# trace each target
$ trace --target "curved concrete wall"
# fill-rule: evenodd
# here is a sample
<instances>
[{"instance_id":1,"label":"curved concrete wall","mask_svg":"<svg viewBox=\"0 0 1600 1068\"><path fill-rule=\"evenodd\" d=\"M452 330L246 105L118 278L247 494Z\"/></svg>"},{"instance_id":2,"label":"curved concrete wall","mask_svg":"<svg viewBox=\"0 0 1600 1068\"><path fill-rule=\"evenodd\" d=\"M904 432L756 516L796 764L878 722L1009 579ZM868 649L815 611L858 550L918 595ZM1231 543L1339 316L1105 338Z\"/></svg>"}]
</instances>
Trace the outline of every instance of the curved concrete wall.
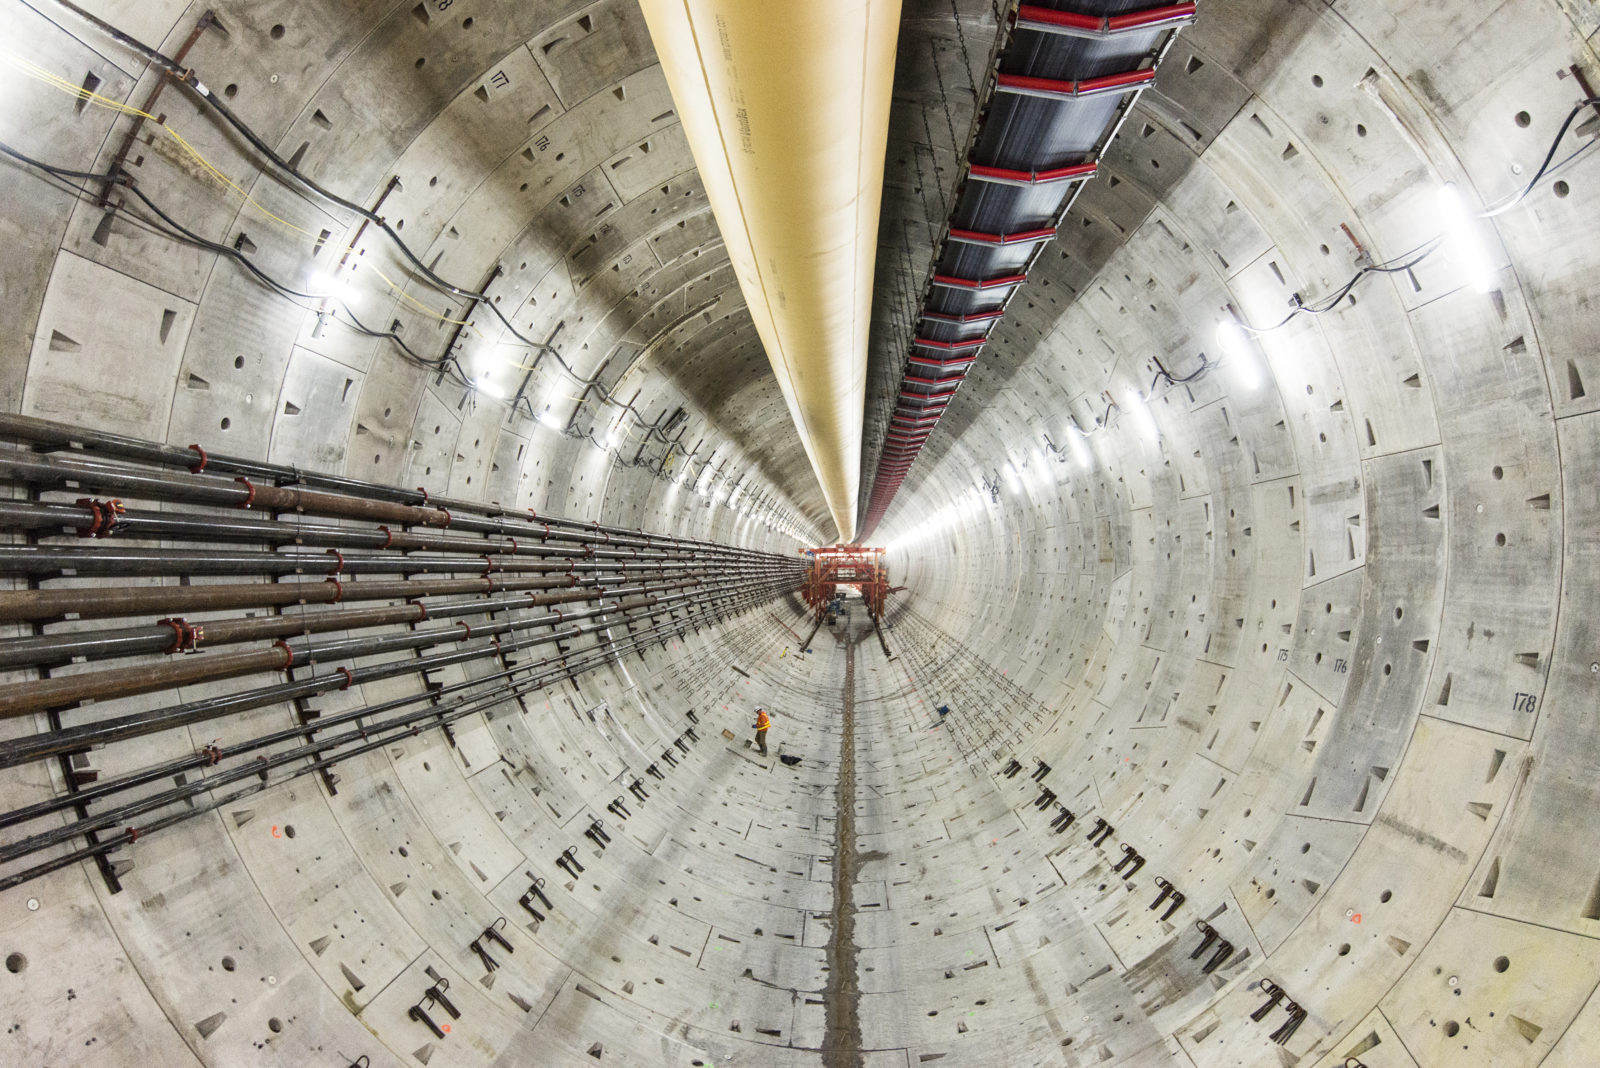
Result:
<instances>
[{"instance_id":1,"label":"curved concrete wall","mask_svg":"<svg viewBox=\"0 0 1600 1068\"><path fill-rule=\"evenodd\" d=\"M1263 386L1246 391L1226 369L1155 392L1146 429L1127 393L1196 368L1227 308L1261 325L1345 283L1363 251L1387 261L1431 238L1440 183L1495 204L1527 182L1581 91L1600 14L1587 3L1215 0L1183 36L914 469L881 533L894 544L893 663L845 629L797 658L798 607L751 614L457 731L456 744L427 735L342 767L336 796L304 779L138 843L117 896L84 866L6 892L0 934L13 1020L0 1048L16 1063L426 1063L817 1064L832 1033L835 822L847 804L862 1064L1586 1064L1600 1028L1600 869L1591 732L1600 661L1592 630L1600 373L1589 310L1592 155L1579 155L1484 229L1496 266L1491 293L1474 291L1448 252L1362 282L1338 308L1262 338ZM630 3L342 2L223 3L185 60L285 157L340 194L380 212L440 275L487 291L525 336L555 341L566 361L683 437L602 447L618 414L541 361L528 394L556 428L261 288L225 258L171 241L17 166L4 182L0 374L7 409L485 500L789 552L825 525L825 510L741 302L637 10ZM356 217L277 179L184 93L168 86L153 111L252 198L219 187L174 137L148 124L127 157L142 189L189 227L314 293L356 234ZM436 361L452 347L466 374L513 393L532 355L490 315L411 280L392 245L369 228L357 244L359 313ZM773 772L716 743L692 750L575 880L560 879L552 861L620 791L612 778L697 711L711 736L760 702L802 768ZM30 75L13 56L1 69L0 141L65 168L104 170L127 122ZM70 86L141 105L157 78L125 50L52 4L0 8L8 47ZM933 201L971 105L943 75L897 102L890 152L923 137L928 179L885 208L885 244L911 248L914 199ZM987 3L907 4L906 34L928 37L936 73L960 58L977 82L997 25ZM171 54L202 8L106 0L92 9ZM180 731L91 755L106 775L195 750L210 737ZM1251 1019L1266 978L1309 1011L1285 1047ZM443 1041L405 1014L440 974L463 1012ZM848 661L855 712L853 797L838 796L841 687ZM60 771L40 765L0 775L7 809L50 795ZM517 950L487 974L467 943L502 914ZM1203 975L1197 917L1237 949ZM1171 922L1148 910L1159 875L1187 897ZM1033 802L1047 786L1078 820L1062 834ZM555 906L536 924L517 901L542 876ZM291 722L272 708L215 729L258 732ZM1125 843L1146 860L1129 880L1111 873ZM1079 463L1066 432L1102 419ZM1084 840L1098 818L1115 828L1101 847ZM1557 161L1591 136L1583 115ZM902 257L910 292L927 264Z\"/></svg>"}]
</instances>

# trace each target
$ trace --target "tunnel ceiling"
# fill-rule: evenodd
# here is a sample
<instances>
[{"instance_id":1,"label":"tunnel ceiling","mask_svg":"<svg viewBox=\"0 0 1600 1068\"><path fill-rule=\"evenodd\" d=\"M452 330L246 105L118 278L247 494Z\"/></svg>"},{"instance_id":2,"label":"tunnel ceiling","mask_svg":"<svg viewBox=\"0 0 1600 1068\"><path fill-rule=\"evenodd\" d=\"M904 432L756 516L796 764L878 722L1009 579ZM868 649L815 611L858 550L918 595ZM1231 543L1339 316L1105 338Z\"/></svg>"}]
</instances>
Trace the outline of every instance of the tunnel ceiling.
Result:
<instances>
[{"instance_id":1,"label":"tunnel ceiling","mask_svg":"<svg viewBox=\"0 0 1600 1068\"><path fill-rule=\"evenodd\" d=\"M797 551L833 527L744 303L639 12L631 0L227 0L207 8L177 0L1 1L0 402L5 412L166 444L167 489L120 493L148 530L188 518L168 492L194 478L235 501L234 468L284 494L314 470L443 525L441 498L485 524L556 522L582 561L615 533L699 569L681 538L717 543L709 584L738 582L745 551L775 554L758 594L639 632L631 618L556 654L585 668L339 765L337 778L262 779L253 796L144 835L135 816L104 825L106 864L73 863L0 891L6 1063L1097 1065L1285 1066L1592 1065L1600 1026L1600 832L1595 823L1600 404L1591 187L1600 6L1581 0L1203 0L1021 287L876 530L894 585L878 645L859 601L832 624L791 593ZM982 0L904 0L873 293L861 504L865 506L919 308L1014 6ZM284 681L276 669L38 712L17 695L102 670L90 661L10 667L0 681L0 880L33 835L73 825L76 791L122 781L166 816L239 740L391 700L444 701L424 680L368 682L369 657L316 667L353 672L312 710L286 700L39 761L10 757L98 724ZM1 610L86 589L118 604L195 597L238 576L45 569L34 550L186 552L190 541L22 526L17 516L114 515L78 481L19 475L20 440L7 439ZM165 678L222 652L178 656L185 630L155 613L6 617L0 657L121 627L173 626L174 648L117 662ZM174 56L198 85L180 87L84 13ZM773 712L774 760L746 742L756 705ZM1216 332L1228 320L1262 329L1228 352ZM301 605L256 616L246 629L300 619ZM1440 211L1447 183L1466 205L1464 222ZM403 643L415 621L370 632ZM478 667L441 684L481 686Z\"/></svg>"}]
</instances>

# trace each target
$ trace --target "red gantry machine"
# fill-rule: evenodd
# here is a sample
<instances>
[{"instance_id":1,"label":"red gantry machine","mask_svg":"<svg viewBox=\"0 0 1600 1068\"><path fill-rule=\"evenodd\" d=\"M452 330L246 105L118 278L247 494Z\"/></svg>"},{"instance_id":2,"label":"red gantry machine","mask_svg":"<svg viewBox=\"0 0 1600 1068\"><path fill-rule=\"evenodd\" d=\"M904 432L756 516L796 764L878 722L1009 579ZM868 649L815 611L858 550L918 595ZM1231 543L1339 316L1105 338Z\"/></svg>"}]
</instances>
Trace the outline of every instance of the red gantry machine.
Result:
<instances>
[{"instance_id":1,"label":"red gantry machine","mask_svg":"<svg viewBox=\"0 0 1600 1068\"><path fill-rule=\"evenodd\" d=\"M802 589L804 600L814 613L814 624L802 646L802 651L808 649L825 616L832 610L840 586L854 586L861 593L874 629L887 657L893 658L883 634L881 624L889 588L883 548L848 545L808 549L800 551L810 564Z\"/></svg>"}]
</instances>

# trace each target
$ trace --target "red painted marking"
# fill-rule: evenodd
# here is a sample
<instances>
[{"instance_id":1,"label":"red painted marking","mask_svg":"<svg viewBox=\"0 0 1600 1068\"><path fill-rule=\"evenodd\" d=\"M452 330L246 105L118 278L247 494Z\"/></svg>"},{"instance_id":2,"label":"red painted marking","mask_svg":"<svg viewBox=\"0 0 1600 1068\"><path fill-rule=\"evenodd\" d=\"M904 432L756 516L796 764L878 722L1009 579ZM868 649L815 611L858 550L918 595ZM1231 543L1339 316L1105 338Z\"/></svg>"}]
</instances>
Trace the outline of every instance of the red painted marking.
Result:
<instances>
[{"instance_id":1,"label":"red painted marking","mask_svg":"<svg viewBox=\"0 0 1600 1068\"><path fill-rule=\"evenodd\" d=\"M271 835L275 838L281 838L281 833L279 828L276 824L271 827Z\"/></svg>"}]
</instances>

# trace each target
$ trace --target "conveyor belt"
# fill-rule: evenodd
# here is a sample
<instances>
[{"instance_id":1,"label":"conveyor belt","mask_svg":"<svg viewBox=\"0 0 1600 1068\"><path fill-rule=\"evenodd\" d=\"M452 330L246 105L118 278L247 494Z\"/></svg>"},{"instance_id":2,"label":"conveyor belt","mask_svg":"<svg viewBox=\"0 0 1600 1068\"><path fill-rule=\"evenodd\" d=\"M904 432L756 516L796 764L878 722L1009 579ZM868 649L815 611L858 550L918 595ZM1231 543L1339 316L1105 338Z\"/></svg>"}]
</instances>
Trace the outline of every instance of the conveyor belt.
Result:
<instances>
[{"instance_id":1,"label":"conveyor belt","mask_svg":"<svg viewBox=\"0 0 1600 1068\"><path fill-rule=\"evenodd\" d=\"M1147 7L1142 0L1049 0L1019 5L1009 19L1009 39L987 81L987 99L943 238L937 249L859 537L873 533L929 435L981 352L984 342L1050 240L1083 184L1095 176L1098 161L1180 30L1195 18L1195 3Z\"/></svg>"}]
</instances>

